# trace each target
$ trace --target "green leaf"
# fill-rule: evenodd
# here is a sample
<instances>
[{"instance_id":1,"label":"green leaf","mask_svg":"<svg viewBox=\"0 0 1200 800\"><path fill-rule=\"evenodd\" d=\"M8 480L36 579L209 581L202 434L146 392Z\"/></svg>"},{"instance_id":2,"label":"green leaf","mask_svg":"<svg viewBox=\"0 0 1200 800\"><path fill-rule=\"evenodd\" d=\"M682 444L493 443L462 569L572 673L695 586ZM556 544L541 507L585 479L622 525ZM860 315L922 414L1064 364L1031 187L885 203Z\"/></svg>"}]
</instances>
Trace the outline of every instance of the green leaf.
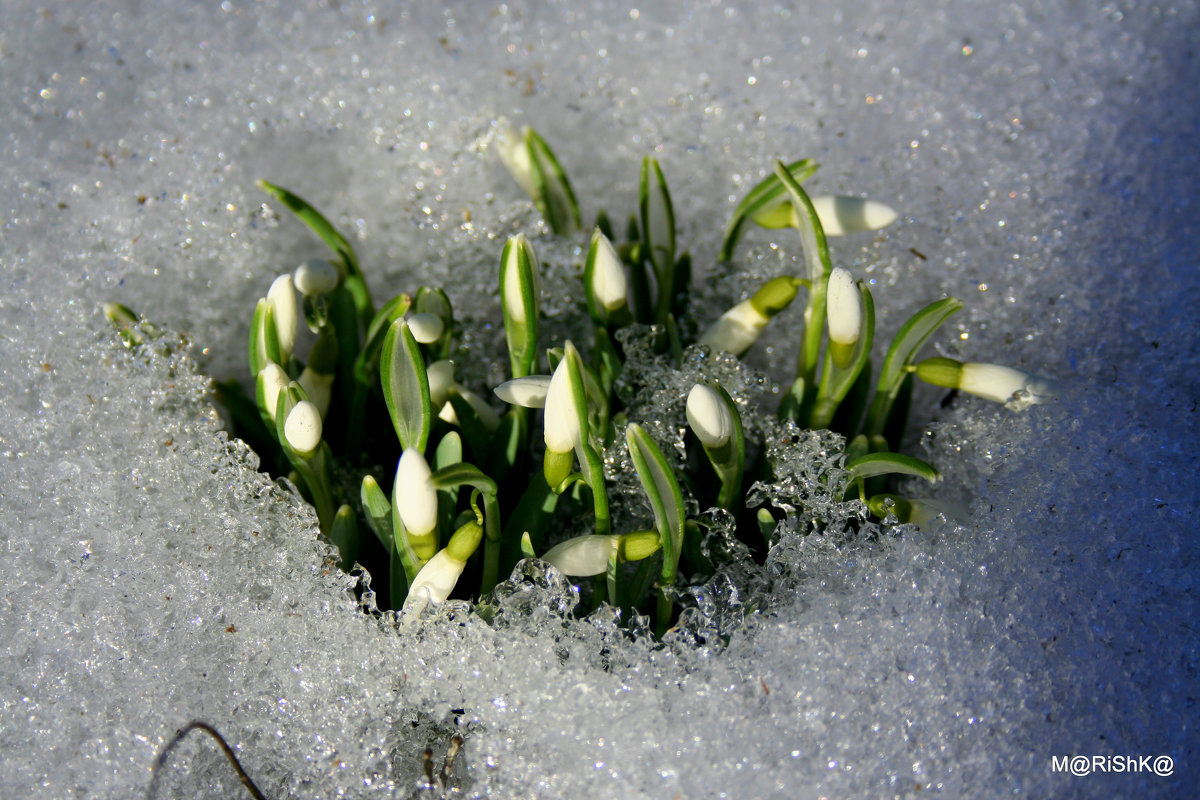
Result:
<instances>
[{"instance_id":1,"label":"green leaf","mask_svg":"<svg viewBox=\"0 0 1200 800\"><path fill-rule=\"evenodd\" d=\"M394 535L392 527L391 503L375 479L370 475L365 475L362 481L360 495L364 516L368 526L376 536L387 551L391 553L394 549Z\"/></svg>"},{"instance_id":2,"label":"green leaf","mask_svg":"<svg viewBox=\"0 0 1200 800\"><path fill-rule=\"evenodd\" d=\"M358 529L356 515L352 508L348 505L343 504L335 514L329 534L329 538L337 548L339 552L341 569L348 572L353 566L357 557L358 549Z\"/></svg>"},{"instance_id":3,"label":"green leaf","mask_svg":"<svg viewBox=\"0 0 1200 800\"><path fill-rule=\"evenodd\" d=\"M773 173L755 185L739 204L727 226L722 246L718 258L722 261L729 261L746 221L767 212L773 207L787 202L786 197L787 191L777 175ZM796 182L800 183L812 176L820 166L811 159L802 159L786 165L786 169Z\"/></svg>"},{"instance_id":4,"label":"green leaf","mask_svg":"<svg viewBox=\"0 0 1200 800\"><path fill-rule=\"evenodd\" d=\"M425 345L427 352L431 353L431 362L449 357L454 321L452 306L448 296L441 287L421 286L416 293L413 306L416 313L431 313L441 318L443 322L443 332L436 342L429 345Z\"/></svg>"},{"instance_id":5,"label":"green leaf","mask_svg":"<svg viewBox=\"0 0 1200 800\"><path fill-rule=\"evenodd\" d=\"M555 235L568 236L581 227L581 216L577 200L566 174L552 150L538 133L530 128L526 128L524 134L528 151L533 182L536 189L535 203L546 219Z\"/></svg>"},{"instance_id":6,"label":"green leaf","mask_svg":"<svg viewBox=\"0 0 1200 800\"><path fill-rule=\"evenodd\" d=\"M339 256L346 270L345 285L354 298L356 308L362 324L366 325L374 315L373 304L355 252L346 238L318 211L307 201L290 191L260 179L256 184L261 190L281 202L290 210Z\"/></svg>"},{"instance_id":7,"label":"green leaf","mask_svg":"<svg viewBox=\"0 0 1200 800\"><path fill-rule=\"evenodd\" d=\"M891 342L881 370L875 396L867 419L866 428L867 435L878 435L883 433L888 421L889 414L907 374L906 367L912 364L921 347L931 334L952 315L963 308L963 303L956 298L948 297L930 304L911 317L901 328Z\"/></svg>"},{"instance_id":8,"label":"green leaf","mask_svg":"<svg viewBox=\"0 0 1200 800\"><path fill-rule=\"evenodd\" d=\"M685 514L681 492L673 473L661 450L645 430L635 423L630 423L626 429L626 442L640 481L651 503L655 518L656 527L662 540L664 558L661 577L668 584L674 583L681 550L685 521Z\"/></svg>"},{"instance_id":9,"label":"green leaf","mask_svg":"<svg viewBox=\"0 0 1200 800\"><path fill-rule=\"evenodd\" d=\"M657 284L656 289L655 322L663 323L670 310L674 291L673 287L676 244L676 229L674 213L670 194L660 166L654 158L646 156L642 163L639 185L639 209L644 257L653 266Z\"/></svg>"},{"instance_id":10,"label":"green leaf","mask_svg":"<svg viewBox=\"0 0 1200 800\"><path fill-rule=\"evenodd\" d=\"M881 475L893 474L910 475L922 478L932 483L938 482L941 478L940 472L925 461L898 453L883 452L861 455L846 462L845 467L851 474L852 480L865 479Z\"/></svg>"},{"instance_id":11,"label":"green leaf","mask_svg":"<svg viewBox=\"0 0 1200 800\"><path fill-rule=\"evenodd\" d=\"M380 366L382 387L389 414L403 450L413 448L423 451L427 443L433 416L426 369L419 347L405 321L401 319L394 322L388 330L382 349Z\"/></svg>"},{"instance_id":12,"label":"green leaf","mask_svg":"<svg viewBox=\"0 0 1200 800\"><path fill-rule=\"evenodd\" d=\"M815 287L818 282L827 279L832 267L825 235L817 213L808 195L784 165L777 161L775 165L775 174L781 182L790 198L795 211L796 221L809 274L809 279Z\"/></svg>"},{"instance_id":13,"label":"green leaf","mask_svg":"<svg viewBox=\"0 0 1200 800\"><path fill-rule=\"evenodd\" d=\"M440 489L469 485L481 491L485 495L496 495L497 487L495 481L472 464L460 462L438 469L432 476L433 485Z\"/></svg>"},{"instance_id":14,"label":"green leaf","mask_svg":"<svg viewBox=\"0 0 1200 800\"><path fill-rule=\"evenodd\" d=\"M364 384L369 384L378 371L378 359L386 334L394 321L405 316L412 304L412 298L406 294L400 294L387 301L378 311L367 327L363 347L356 358L354 366L355 379Z\"/></svg>"}]
</instances>

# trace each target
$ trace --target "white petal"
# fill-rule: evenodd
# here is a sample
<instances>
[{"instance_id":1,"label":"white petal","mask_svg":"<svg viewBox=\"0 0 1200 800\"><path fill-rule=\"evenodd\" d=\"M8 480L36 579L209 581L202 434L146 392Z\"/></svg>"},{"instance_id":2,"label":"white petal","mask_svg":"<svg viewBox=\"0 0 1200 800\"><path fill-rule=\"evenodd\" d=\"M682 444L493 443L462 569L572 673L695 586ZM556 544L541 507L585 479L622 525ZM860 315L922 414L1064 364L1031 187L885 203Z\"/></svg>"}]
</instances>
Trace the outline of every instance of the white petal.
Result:
<instances>
[{"instance_id":1,"label":"white petal","mask_svg":"<svg viewBox=\"0 0 1200 800\"><path fill-rule=\"evenodd\" d=\"M986 363L964 363L958 385L961 390L997 402L1005 403L1018 393L1026 389L1033 377L1028 373L1019 369L1002 365Z\"/></svg>"},{"instance_id":2,"label":"white petal","mask_svg":"<svg viewBox=\"0 0 1200 800\"><path fill-rule=\"evenodd\" d=\"M546 401L547 393L552 377L548 375L531 375L505 382L493 390L498 397L507 403L529 408L544 408Z\"/></svg>"},{"instance_id":3,"label":"white petal","mask_svg":"<svg viewBox=\"0 0 1200 800\"><path fill-rule=\"evenodd\" d=\"M339 277L337 268L327 260L318 258L312 258L299 265L295 271L294 276L295 287L304 295L317 295L330 293L337 288Z\"/></svg>"},{"instance_id":4,"label":"white petal","mask_svg":"<svg viewBox=\"0 0 1200 800\"><path fill-rule=\"evenodd\" d=\"M282 358L286 362L291 356L294 346L298 322L298 310L293 282L290 273L276 277L268 292L267 299L273 309Z\"/></svg>"},{"instance_id":5,"label":"white petal","mask_svg":"<svg viewBox=\"0 0 1200 800\"><path fill-rule=\"evenodd\" d=\"M578 414L575 408L568 370L568 356L563 356L550 379L545 402L544 438L548 450L557 453L563 453L571 451L581 439Z\"/></svg>"},{"instance_id":6,"label":"white petal","mask_svg":"<svg viewBox=\"0 0 1200 800\"><path fill-rule=\"evenodd\" d=\"M439 315L429 312L423 312L410 315L407 317L409 328L415 340L421 344L431 344L437 341L441 336L445 327L443 319Z\"/></svg>"},{"instance_id":7,"label":"white petal","mask_svg":"<svg viewBox=\"0 0 1200 800\"><path fill-rule=\"evenodd\" d=\"M298 383L303 388L306 395L318 409L323 419L328 411L331 399L331 390L335 375L318 373L309 368L305 367L298 379Z\"/></svg>"},{"instance_id":8,"label":"white petal","mask_svg":"<svg viewBox=\"0 0 1200 800\"><path fill-rule=\"evenodd\" d=\"M444 602L453 590L465 566L465 562L455 559L444 548L434 555L418 572L414 579L405 602L405 608L425 605L429 602Z\"/></svg>"},{"instance_id":9,"label":"white petal","mask_svg":"<svg viewBox=\"0 0 1200 800\"><path fill-rule=\"evenodd\" d=\"M518 131L504 120L500 120L494 139L501 159L512 176L530 197L535 197L537 192L532 173L532 167L524 130Z\"/></svg>"},{"instance_id":10,"label":"white petal","mask_svg":"<svg viewBox=\"0 0 1200 800\"><path fill-rule=\"evenodd\" d=\"M616 311L627 303L627 280L623 263L611 242L601 233L594 240L596 251L592 274L592 291L597 301L608 311Z\"/></svg>"},{"instance_id":11,"label":"white petal","mask_svg":"<svg viewBox=\"0 0 1200 800\"><path fill-rule=\"evenodd\" d=\"M879 202L851 196L824 196L812 197L812 202L826 236L839 236L844 234L878 229L886 226L895 221L898 215L891 207Z\"/></svg>"},{"instance_id":12,"label":"white petal","mask_svg":"<svg viewBox=\"0 0 1200 800\"><path fill-rule=\"evenodd\" d=\"M444 359L435 362L428 367L427 374L432 407L440 407L447 403L447 393L455 384L455 366L452 360Z\"/></svg>"},{"instance_id":13,"label":"white petal","mask_svg":"<svg viewBox=\"0 0 1200 800\"><path fill-rule=\"evenodd\" d=\"M284 423L284 434L288 444L295 450L302 454L307 455L315 451L321 440L322 432L322 424L320 412L312 402L305 400L296 404L289 413Z\"/></svg>"},{"instance_id":14,"label":"white petal","mask_svg":"<svg viewBox=\"0 0 1200 800\"><path fill-rule=\"evenodd\" d=\"M542 560L551 564L566 575L575 576L588 576L606 573L609 556L619 544L620 535L604 535L590 534L568 540L555 546L542 556Z\"/></svg>"},{"instance_id":15,"label":"white petal","mask_svg":"<svg viewBox=\"0 0 1200 800\"><path fill-rule=\"evenodd\" d=\"M862 319L861 294L850 272L840 267L832 270L829 279L827 293L827 315L830 340L845 345L853 345L858 341Z\"/></svg>"},{"instance_id":16,"label":"white petal","mask_svg":"<svg viewBox=\"0 0 1200 800\"><path fill-rule=\"evenodd\" d=\"M290 380L285 371L275 362L268 362L264 368L260 371L259 376L263 386L263 401L271 419L275 420L279 392L287 386Z\"/></svg>"},{"instance_id":17,"label":"white petal","mask_svg":"<svg viewBox=\"0 0 1200 800\"><path fill-rule=\"evenodd\" d=\"M436 490L431 480L432 472L422 453L418 449L410 448L404 451L399 461L395 478L397 487L395 491L398 513L406 529L412 536L426 536L436 528L438 507Z\"/></svg>"},{"instance_id":18,"label":"white petal","mask_svg":"<svg viewBox=\"0 0 1200 800\"><path fill-rule=\"evenodd\" d=\"M723 446L731 438L733 425L728 409L719 394L709 386L695 384L689 394L686 405L686 415L690 426L697 436L706 447L715 448Z\"/></svg>"},{"instance_id":19,"label":"white petal","mask_svg":"<svg viewBox=\"0 0 1200 800\"><path fill-rule=\"evenodd\" d=\"M770 319L757 310L749 300L745 300L728 310L700 339L701 344L739 356L749 349L759 337Z\"/></svg>"}]
</instances>

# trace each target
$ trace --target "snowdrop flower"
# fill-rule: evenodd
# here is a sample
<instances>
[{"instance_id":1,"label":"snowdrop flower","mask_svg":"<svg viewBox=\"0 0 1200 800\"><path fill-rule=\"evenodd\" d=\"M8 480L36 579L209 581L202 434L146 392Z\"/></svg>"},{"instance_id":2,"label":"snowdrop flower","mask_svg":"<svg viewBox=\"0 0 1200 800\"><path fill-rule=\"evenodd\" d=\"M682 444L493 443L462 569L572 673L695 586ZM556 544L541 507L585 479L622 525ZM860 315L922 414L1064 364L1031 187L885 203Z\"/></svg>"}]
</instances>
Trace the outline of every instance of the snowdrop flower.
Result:
<instances>
[{"instance_id":1,"label":"snowdrop flower","mask_svg":"<svg viewBox=\"0 0 1200 800\"><path fill-rule=\"evenodd\" d=\"M305 296L328 294L336 289L339 281L339 274L337 268L327 260L319 258L312 258L299 265L294 273L294 286Z\"/></svg>"},{"instance_id":2,"label":"snowdrop flower","mask_svg":"<svg viewBox=\"0 0 1200 800\"><path fill-rule=\"evenodd\" d=\"M768 282L758 289L752 297L737 304L720 317L699 340L701 344L739 356L755 343L772 317L789 305L796 295L800 284L793 276L781 276Z\"/></svg>"},{"instance_id":3,"label":"snowdrop flower","mask_svg":"<svg viewBox=\"0 0 1200 800\"><path fill-rule=\"evenodd\" d=\"M827 315L831 355L835 364L843 369L851 362L862 324L862 309L860 291L850 272L842 268L834 268L829 276L827 292Z\"/></svg>"},{"instance_id":4,"label":"snowdrop flower","mask_svg":"<svg viewBox=\"0 0 1200 800\"><path fill-rule=\"evenodd\" d=\"M462 385L455 383L451 388L468 403L485 429L489 432L494 432L500 426L500 417L482 397ZM461 425L453 404L448 401L441 406L438 417L446 422L457 426Z\"/></svg>"},{"instance_id":5,"label":"snowdrop flower","mask_svg":"<svg viewBox=\"0 0 1200 800\"><path fill-rule=\"evenodd\" d=\"M414 578L404 605L404 610L417 610L432 602L443 602L448 599L464 569L467 560L476 550L483 536L483 530L479 522L472 520L461 527L453 535L445 548L436 553L420 570Z\"/></svg>"},{"instance_id":6,"label":"snowdrop flower","mask_svg":"<svg viewBox=\"0 0 1200 800\"><path fill-rule=\"evenodd\" d=\"M259 372L258 381L261 387L261 393L262 403L272 420L276 417L279 393L289 385L290 379L284 370L276 362L271 361Z\"/></svg>"},{"instance_id":7,"label":"snowdrop flower","mask_svg":"<svg viewBox=\"0 0 1200 800\"><path fill-rule=\"evenodd\" d=\"M396 487L394 493L398 514L411 538L424 538L436 532L438 507L437 492L432 481L432 473L428 464L421 452L414 448L407 448L402 454L399 460L395 478Z\"/></svg>"},{"instance_id":8,"label":"snowdrop flower","mask_svg":"<svg viewBox=\"0 0 1200 800\"><path fill-rule=\"evenodd\" d=\"M880 202L851 196L834 196L826 195L811 198L812 205L817 214L824 232L828 236L838 236L850 233L879 229L893 223L898 217L896 210Z\"/></svg>"},{"instance_id":9,"label":"snowdrop flower","mask_svg":"<svg viewBox=\"0 0 1200 800\"><path fill-rule=\"evenodd\" d=\"M432 344L440 338L445 328L444 320L439 315L428 312L411 314L408 318L408 324L415 340L421 344Z\"/></svg>"},{"instance_id":10,"label":"snowdrop flower","mask_svg":"<svg viewBox=\"0 0 1200 800\"><path fill-rule=\"evenodd\" d=\"M552 377L548 375L531 375L507 381L497 387L492 391L502 400L507 403L528 408L543 408L546 403L548 390Z\"/></svg>"},{"instance_id":11,"label":"snowdrop flower","mask_svg":"<svg viewBox=\"0 0 1200 800\"><path fill-rule=\"evenodd\" d=\"M494 138L500 158L514 179L530 197L537 197L537 187L532 173L533 167L526 138L526 127L518 131L506 120L500 119Z\"/></svg>"},{"instance_id":12,"label":"snowdrop flower","mask_svg":"<svg viewBox=\"0 0 1200 800\"><path fill-rule=\"evenodd\" d=\"M437 409L447 404L449 390L456 385L455 376L455 366L453 360L443 359L432 363L427 369L427 373L431 404Z\"/></svg>"},{"instance_id":13,"label":"snowdrop flower","mask_svg":"<svg viewBox=\"0 0 1200 800\"><path fill-rule=\"evenodd\" d=\"M588 293L595 303L611 314L626 306L628 285L624 266L618 253L607 237L597 228L592 235L585 271Z\"/></svg>"},{"instance_id":14,"label":"snowdrop flower","mask_svg":"<svg viewBox=\"0 0 1200 800\"><path fill-rule=\"evenodd\" d=\"M545 409L544 438L547 449L556 454L570 453L582 442L582 431L580 425L580 415L572 387L569 371L569 356L564 353L549 381L544 404Z\"/></svg>"},{"instance_id":15,"label":"snowdrop flower","mask_svg":"<svg viewBox=\"0 0 1200 800\"><path fill-rule=\"evenodd\" d=\"M288 445L303 456L308 456L315 452L321 441L322 431L322 422L320 412L314 404L307 400L302 400L296 404L288 414L284 423L284 435Z\"/></svg>"},{"instance_id":16,"label":"snowdrop flower","mask_svg":"<svg viewBox=\"0 0 1200 800\"><path fill-rule=\"evenodd\" d=\"M267 302L273 310L282 361L286 363L292 355L296 337L298 321L298 310L293 282L290 274L285 274L277 277L268 291Z\"/></svg>"},{"instance_id":17,"label":"snowdrop flower","mask_svg":"<svg viewBox=\"0 0 1200 800\"><path fill-rule=\"evenodd\" d=\"M733 430L733 421L725 404L717 392L710 387L702 384L695 384L689 394L686 404L686 415L690 427L706 448L720 448L729 441Z\"/></svg>"},{"instance_id":18,"label":"snowdrop flower","mask_svg":"<svg viewBox=\"0 0 1200 800\"><path fill-rule=\"evenodd\" d=\"M567 575L579 577L598 575L606 572L610 557L615 554L624 560L633 561L642 560L660 549L661 543L659 535L656 531L641 531L622 535L606 535L590 534L567 540L555 546L543 555L542 559Z\"/></svg>"},{"instance_id":19,"label":"snowdrop flower","mask_svg":"<svg viewBox=\"0 0 1200 800\"><path fill-rule=\"evenodd\" d=\"M933 357L920 362L916 368L917 377L931 384L948 388L954 388L996 402L1003 403L1012 410L1019 410L1057 396L1057 386L1055 382L1015 368L998 364L971 362L966 363L943 357Z\"/></svg>"}]
</instances>

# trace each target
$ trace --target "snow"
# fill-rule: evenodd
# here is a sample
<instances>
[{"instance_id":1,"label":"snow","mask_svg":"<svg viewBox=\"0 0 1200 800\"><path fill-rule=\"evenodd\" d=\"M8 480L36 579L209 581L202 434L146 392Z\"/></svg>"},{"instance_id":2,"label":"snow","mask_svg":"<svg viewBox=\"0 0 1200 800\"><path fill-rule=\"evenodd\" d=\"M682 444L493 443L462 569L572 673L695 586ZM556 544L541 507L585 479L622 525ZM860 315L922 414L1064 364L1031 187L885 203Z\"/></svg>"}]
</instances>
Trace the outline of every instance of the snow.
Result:
<instances>
[{"instance_id":1,"label":"snow","mask_svg":"<svg viewBox=\"0 0 1200 800\"><path fill-rule=\"evenodd\" d=\"M462 796L514 797L1125 796L1184 796L1197 780L1196 536L1197 264L1196 3L856 3L839 8L791 3L246 3L150 5L122 2L11 3L0 27L0 196L8 206L0 253L0 458L1 796L127 798L145 793L155 756L181 725L200 718L223 732L269 798L410 796L428 745L441 757L456 729L466 738L452 777ZM885 335L927 301L952 293L968 304L941 339L940 354L1005 363L1063 380L1063 399L1018 415L975 398L940 407L934 389L916 397L918 438L947 479L938 497L971 510L968 525L865 543L786 535L772 556L774 606L718 646L677 639L658 649L615 630L606 618L563 621L572 596L551 572L512 586L494 625L467 618L460 606L403 631L361 610L302 503L254 471L255 457L223 436L202 375L241 375L253 297L322 248L297 222L277 215L253 184L262 177L311 199L351 236L377 292L443 283L480 351L492 352L499 309L493 277L503 239L538 220L487 144L500 116L535 125L570 172L588 220L603 206L618 220L633 210L637 167L646 152L660 159L714 316L765 277L794 269L800 248L780 231L751 233L729 275L713 264L728 213L777 158L818 158L816 192L868 196L900 210L893 227L833 242L834 261L871 282ZM196 736L172 754L160 796L236 796L243 791L213 743ZM149 353L130 355L106 328L99 306L122 302L172 331ZM1172 756L1173 774L1132 771L1075 776L1051 770L1053 755ZM774 374L795 356L788 329L773 330L751 362ZM459 370L463 383L499 380Z\"/></svg>"}]
</instances>

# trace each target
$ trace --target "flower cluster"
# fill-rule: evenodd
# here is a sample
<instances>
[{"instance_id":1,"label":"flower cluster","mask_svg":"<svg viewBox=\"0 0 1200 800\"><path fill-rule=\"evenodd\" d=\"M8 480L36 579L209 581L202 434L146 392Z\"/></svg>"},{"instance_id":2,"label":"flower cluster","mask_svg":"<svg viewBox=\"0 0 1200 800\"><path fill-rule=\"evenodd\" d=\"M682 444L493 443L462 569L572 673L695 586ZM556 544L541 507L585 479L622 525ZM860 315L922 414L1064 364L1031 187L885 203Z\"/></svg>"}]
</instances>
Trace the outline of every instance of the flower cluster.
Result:
<instances>
[{"instance_id":1,"label":"flower cluster","mask_svg":"<svg viewBox=\"0 0 1200 800\"><path fill-rule=\"evenodd\" d=\"M747 464L752 452L738 403L719 382L695 384L685 402L693 454L682 474L647 430L626 418L615 389L626 359L618 329L645 325L655 349L677 362L685 345L677 322L687 311L692 258L679 250L672 199L659 163L647 156L641 167L637 210L620 241L603 213L587 236L581 286L591 327L575 341L544 342L540 334L540 265L529 239L519 234L507 240L499 259L498 280L510 379L493 389L505 410L456 380L452 299L440 287L422 286L376 307L351 244L314 207L288 190L260 181L261 188L300 218L331 248L331 259L311 259L276 279L254 309L247 352L255 389L251 399L231 381L220 386L238 433L253 444L270 470L290 477L315 507L322 530L338 548L343 569L360 562L387 578L391 606L412 610L456 596L484 598L521 558L539 558L571 577L595 577L593 598L632 610L654 605L660 632L672 622L677 583L714 566L694 556L699 526L685 513L685 497L728 511L743 539L763 536L765 514L745 508L750 476L770 475L770 464ZM1054 396L1054 384L1010 367L916 357L924 342L963 304L944 298L916 312L890 341L875 380L869 367L875 336L874 303L868 285L831 263L826 237L887 226L897 215L882 203L851 197L809 197L801 185L818 167L810 159L780 164L741 201L728 227L718 259L728 262L747 224L796 230L807 273L772 277L706 327L695 344L741 357L805 290L797 369L781 400L779 416L805 428L833 428L846 436L847 499L857 498L878 517L922 524L943 509L931 498L901 497L892 491L898 475L940 480L934 466L898 452L914 378L1019 407ZM556 236L573 237L581 233L581 214L567 175L544 140L529 128L496 137L501 156ZM604 456L622 441L654 517L652 530L614 530ZM108 314L129 337L138 331L132 311L110 304ZM564 519L584 523L590 532L560 542ZM304 325L312 340L302 363L295 352Z\"/></svg>"}]
</instances>

